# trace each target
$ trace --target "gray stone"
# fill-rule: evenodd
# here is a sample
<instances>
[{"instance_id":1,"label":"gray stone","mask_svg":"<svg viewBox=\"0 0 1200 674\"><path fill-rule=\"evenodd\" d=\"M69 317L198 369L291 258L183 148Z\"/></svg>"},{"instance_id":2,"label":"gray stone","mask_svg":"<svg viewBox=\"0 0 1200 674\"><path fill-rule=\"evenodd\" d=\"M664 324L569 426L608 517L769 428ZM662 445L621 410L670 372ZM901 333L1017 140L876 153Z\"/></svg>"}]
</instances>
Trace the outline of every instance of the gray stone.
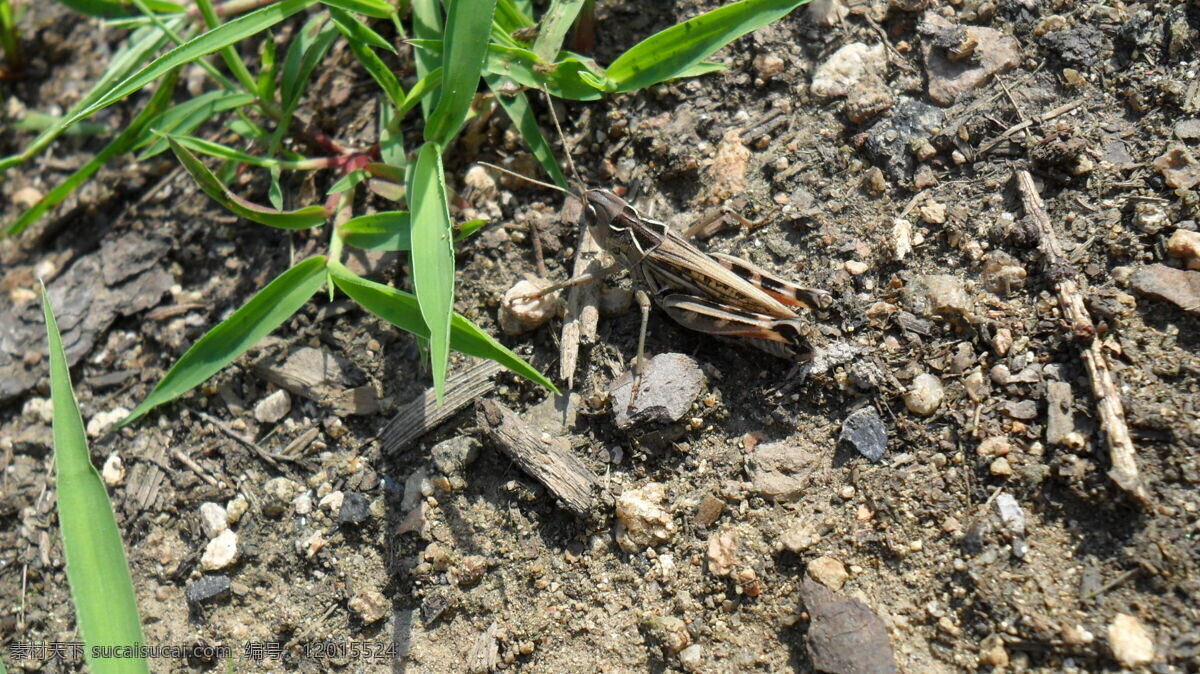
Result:
<instances>
[{"instance_id":1,"label":"gray stone","mask_svg":"<svg viewBox=\"0 0 1200 674\"><path fill-rule=\"evenodd\" d=\"M459 475L479 457L481 446L479 440L471 436L463 436L454 437L439 443L431 449L431 458L434 465L440 473L448 477Z\"/></svg>"},{"instance_id":2,"label":"gray stone","mask_svg":"<svg viewBox=\"0 0 1200 674\"><path fill-rule=\"evenodd\" d=\"M879 462L887 448L887 435L885 426L874 407L867 406L849 415L844 421L838 442L846 441L853 445L858 452L873 462Z\"/></svg>"},{"instance_id":3,"label":"gray stone","mask_svg":"<svg viewBox=\"0 0 1200 674\"><path fill-rule=\"evenodd\" d=\"M995 500L997 510L1004 529L1014 536L1021 536L1025 533L1026 521L1024 511L1013 496L1005 492L1001 492Z\"/></svg>"},{"instance_id":4,"label":"gray stone","mask_svg":"<svg viewBox=\"0 0 1200 674\"><path fill-rule=\"evenodd\" d=\"M778 501L791 501L802 495L809 483L809 476L816 468L818 460L816 456L798 447L786 443L778 442L759 445L747 458L747 469L756 492L766 498Z\"/></svg>"},{"instance_id":5,"label":"gray stone","mask_svg":"<svg viewBox=\"0 0 1200 674\"><path fill-rule=\"evenodd\" d=\"M897 671L885 624L867 605L855 599L844 599L811 578L807 578L802 582L800 594L811 621L805 642L814 670L836 674L889 674Z\"/></svg>"},{"instance_id":6,"label":"gray stone","mask_svg":"<svg viewBox=\"0 0 1200 674\"><path fill-rule=\"evenodd\" d=\"M940 127L945 113L939 108L908 97L898 97L890 116L878 121L867 130L867 138L864 148L873 163L881 167L895 182L906 182L911 176L918 162L910 149L913 141L929 137L934 130Z\"/></svg>"},{"instance_id":7,"label":"gray stone","mask_svg":"<svg viewBox=\"0 0 1200 674\"><path fill-rule=\"evenodd\" d=\"M922 30L927 33L954 33L951 48L966 43L974 43L970 58L955 60L951 58L946 46L939 45L937 39L926 39L923 43L926 68L929 78L929 95L932 100L942 106L952 105L958 98L982 85L995 75L1008 72L1020 63L1020 44L1015 38L992 28L973 26L962 28L932 12L926 14Z\"/></svg>"},{"instance_id":8,"label":"gray stone","mask_svg":"<svg viewBox=\"0 0 1200 674\"><path fill-rule=\"evenodd\" d=\"M918 276L905 286L903 293L904 299L913 311L926 316L937 315L953 319L971 319L974 307L971 295L967 292L964 281L956 276L939 274Z\"/></svg>"},{"instance_id":9,"label":"gray stone","mask_svg":"<svg viewBox=\"0 0 1200 674\"><path fill-rule=\"evenodd\" d=\"M665 353L654 357L646 364L636 398L630 406L633 378L632 372L628 372L617 380L610 389L610 394L617 427L626 430L643 423L669 424L680 421L690 410L693 403L704 388L706 379L697 362L688 356L677 353Z\"/></svg>"},{"instance_id":10,"label":"gray stone","mask_svg":"<svg viewBox=\"0 0 1200 674\"><path fill-rule=\"evenodd\" d=\"M229 576L222 574L203 576L188 586L185 595L188 603L199 605L218 601L228 596L231 588L231 582Z\"/></svg>"},{"instance_id":11,"label":"gray stone","mask_svg":"<svg viewBox=\"0 0 1200 674\"><path fill-rule=\"evenodd\" d=\"M358 524L368 519L370 515L369 502L367 498L358 492L348 491L344 493L343 502L337 516L337 521L342 524Z\"/></svg>"},{"instance_id":12,"label":"gray stone","mask_svg":"<svg viewBox=\"0 0 1200 674\"><path fill-rule=\"evenodd\" d=\"M254 418L261 423L270 424L276 423L287 415L291 409L291 399L286 390L279 389L262 399L254 406Z\"/></svg>"},{"instance_id":13,"label":"gray stone","mask_svg":"<svg viewBox=\"0 0 1200 674\"><path fill-rule=\"evenodd\" d=\"M576 392L557 396L552 395L527 410L523 418L540 430L555 436L560 435L574 428L577 421L577 414L580 398Z\"/></svg>"},{"instance_id":14,"label":"gray stone","mask_svg":"<svg viewBox=\"0 0 1200 674\"><path fill-rule=\"evenodd\" d=\"M1200 313L1200 271L1187 271L1176 269L1160 264L1150 264L1137 269L1131 279L1131 285L1138 292L1151 298L1168 301L1189 312Z\"/></svg>"}]
</instances>

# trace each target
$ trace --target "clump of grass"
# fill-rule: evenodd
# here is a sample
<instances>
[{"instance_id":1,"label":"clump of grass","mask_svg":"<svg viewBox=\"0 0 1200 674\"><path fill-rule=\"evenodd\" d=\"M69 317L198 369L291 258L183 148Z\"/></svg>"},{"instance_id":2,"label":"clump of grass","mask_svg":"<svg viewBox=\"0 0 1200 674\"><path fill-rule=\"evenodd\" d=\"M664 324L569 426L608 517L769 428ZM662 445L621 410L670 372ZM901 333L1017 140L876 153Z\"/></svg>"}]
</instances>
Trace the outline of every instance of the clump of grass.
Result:
<instances>
[{"instance_id":1,"label":"clump of grass","mask_svg":"<svg viewBox=\"0 0 1200 674\"><path fill-rule=\"evenodd\" d=\"M555 391L553 382L453 310L455 273L454 243L483 224L451 222L442 159L477 106L498 105L511 119L534 155L556 184L568 186L550 144L540 131L524 89L540 89L569 100L596 100L609 93L629 92L672 79L706 74L723 67L704 59L731 41L786 15L806 0L742 0L692 18L648 37L605 67L562 46L572 24L590 22L590 0L553 0L538 23L531 16L530 3L517 0L410 0L406 17L385 0L281 0L262 6L199 0L190 12L165 0L133 0L136 13L119 3L89 0L86 11L133 30L103 78L66 115L47 126L22 153L0 160L0 172L31 159L74 125L154 84L155 89L135 119L94 158L4 230L13 236L38 219L113 157L134 151L143 160L170 149L203 191L219 205L245 219L271 227L306 230L331 224L327 252L301 261L278 276L227 319L212 328L181 357L123 425L201 384L285 321L323 287L342 292L370 312L428 343L435 391L442 397L450 349L495 360L523 377ZM376 144L364 152L352 150L316 131L293 124L294 113L328 50L341 38L378 87L378 132ZM340 261L344 245L381 250L411 250L412 294L354 276ZM282 172L332 170L339 176L322 203L283 210ZM386 55L397 49L371 26L386 21L413 49L418 81L407 91L387 64ZM232 176L244 169L265 169L269 175L268 206L246 200L226 187ZM179 104L173 101L179 68L194 63L205 69L214 88ZM356 216L352 211L355 191L363 186L398 200L404 208ZM319 5L280 55L270 31L281 22ZM241 140L235 148L193 134L210 121L220 121ZM420 123L422 143L410 151L404 147L404 130ZM254 69L242 58L238 44L256 40ZM317 154L305 157L284 141L290 138ZM219 159L222 167L213 173L198 155ZM219 53L224 70L204 58ZM238 7L253 10L231 18ZM481 79L491 95L479 94Z\"/></svg>"}]
</instances>

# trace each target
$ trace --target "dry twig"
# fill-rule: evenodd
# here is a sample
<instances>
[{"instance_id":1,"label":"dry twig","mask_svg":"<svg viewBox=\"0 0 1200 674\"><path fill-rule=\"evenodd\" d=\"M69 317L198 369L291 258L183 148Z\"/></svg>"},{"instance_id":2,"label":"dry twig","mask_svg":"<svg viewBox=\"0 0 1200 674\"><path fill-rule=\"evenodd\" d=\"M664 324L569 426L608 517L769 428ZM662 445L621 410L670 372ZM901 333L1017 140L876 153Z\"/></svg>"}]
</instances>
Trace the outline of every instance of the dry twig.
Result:
<instances>
[{"instance_id":1,"label":"dry twig","mask_svg":"<svg viewBox=\"0 0 1200 674\"><path fill-rule=\"evenodd\" d=\"M466 371L453 375L447 380L445 388L446 393L442 405L437 405L434 388L428 389L398 412L378 434L384 456L393 456L405 448L412 442L441 424L480 396L492 391L495 387L494 375L503 369L497 362L487 360Z\"/></svg>"},{"instance_id":2,"label":"dry twig","mask_svg":"<svg viewBox=\"0 0 1200 674\"><path fill-rule=\"evenodd\" d=\"M580 342L592 342L596 339L599 314L598 305L600 293L599 284L594 282L573 286L568 291L567 307L561 335L560 352L560 377L566 380L568 390L573 389L573 380L577 367ZM604 254L586 226L581 226L581 233L578 239L578 247L571 279L589 273L598 273L604 268L601 259Z\"/></svg>"},{"instance_id":3,"label":"dry twig","mask_svg":"<svg viewBox=\"0 0 1200 674\"><path fill-rule=\"evenodd\" d=\"M1118 486L1133 496L1143 507L1151 504L1151 498L1139 476L1134 447L1125 419L1119 394L1114 383L1103 349L1076 283L1069 275L1063 274L1054 283L1063 312L1070 322L1073 337L1085 345L1080 354L1089 374L1101 424L1109 449L1111 468L1108 474ZM1015 172L1017 186L1027 213L1038 227L1041 249L1048 268L1055 270L1064 270L1068 264L1032 177L1028 171L1022 169Z\"/></svg>"}]
</instances>

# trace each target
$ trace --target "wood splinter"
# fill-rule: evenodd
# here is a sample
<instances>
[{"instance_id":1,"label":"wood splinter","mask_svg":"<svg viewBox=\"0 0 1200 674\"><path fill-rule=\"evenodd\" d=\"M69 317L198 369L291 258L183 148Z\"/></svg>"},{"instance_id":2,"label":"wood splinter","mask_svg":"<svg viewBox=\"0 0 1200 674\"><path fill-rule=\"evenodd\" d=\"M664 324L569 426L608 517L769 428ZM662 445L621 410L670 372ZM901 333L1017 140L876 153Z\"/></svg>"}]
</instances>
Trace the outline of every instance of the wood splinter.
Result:
<instances>
[{"instance_id":1,"label":"wood splinter","mask_svg":"<svg viewBox=\"0 0 1200 674\"><path fill-rule=\"evenodd\" d=\"M1063 277L1054 283L1062 310L1072 327L1072 336L1082 344L1081 357L1087 369L1103 432L1109 449L1111 468L1108 474L1119 487L1131 495L1144 507L1152 505L1152 499L1139 475L1135 450L1124 415L1122 404L1103 350L1103 346L1073 278ZM1016 183L1026 212L1034 222L1039 232L1040 246L1047 266L1052 269L1066 269L1068 263L1032 177L1028 171L1021 169L1015 172Z\"/></svg>"},{"instance_id":2,"label":"wood splinter","mask_svg":"<svg viewBox=\"0 0 1200 674\"><path fill-rule=\"evenodd\" d=\"M595 512L604 491L597 476L570 451L569 443L563 438L554 438L537 430L512 411L494 400L481 400L476 403L477 425L483 429L487 437L525 472L540 482L573 512L581 517L589 517Z\"/></svg>"}]
</instances>

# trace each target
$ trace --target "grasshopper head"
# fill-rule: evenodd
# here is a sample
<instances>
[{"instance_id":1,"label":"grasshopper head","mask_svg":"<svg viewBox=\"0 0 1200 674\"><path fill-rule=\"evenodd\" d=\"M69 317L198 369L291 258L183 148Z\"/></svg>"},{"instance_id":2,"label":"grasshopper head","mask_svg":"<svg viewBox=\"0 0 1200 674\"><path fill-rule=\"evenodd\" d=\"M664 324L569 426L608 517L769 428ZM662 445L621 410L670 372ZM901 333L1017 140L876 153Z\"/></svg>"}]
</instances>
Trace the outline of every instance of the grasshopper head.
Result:
<instances>
[{"instance_id":1,"label":"grasshopper head","mask_svg":"<svg viewBox=\"0 0 1200 674\"><path fill-rule=\"evenodd\" d=\"M583 220L600 246L611 253L623 257L623 242L619 235L628 233L632 218L636 218L636 211L626 202L611 191L602 189L590 189L584 193Z\"/></svg>"}]
</instances>

